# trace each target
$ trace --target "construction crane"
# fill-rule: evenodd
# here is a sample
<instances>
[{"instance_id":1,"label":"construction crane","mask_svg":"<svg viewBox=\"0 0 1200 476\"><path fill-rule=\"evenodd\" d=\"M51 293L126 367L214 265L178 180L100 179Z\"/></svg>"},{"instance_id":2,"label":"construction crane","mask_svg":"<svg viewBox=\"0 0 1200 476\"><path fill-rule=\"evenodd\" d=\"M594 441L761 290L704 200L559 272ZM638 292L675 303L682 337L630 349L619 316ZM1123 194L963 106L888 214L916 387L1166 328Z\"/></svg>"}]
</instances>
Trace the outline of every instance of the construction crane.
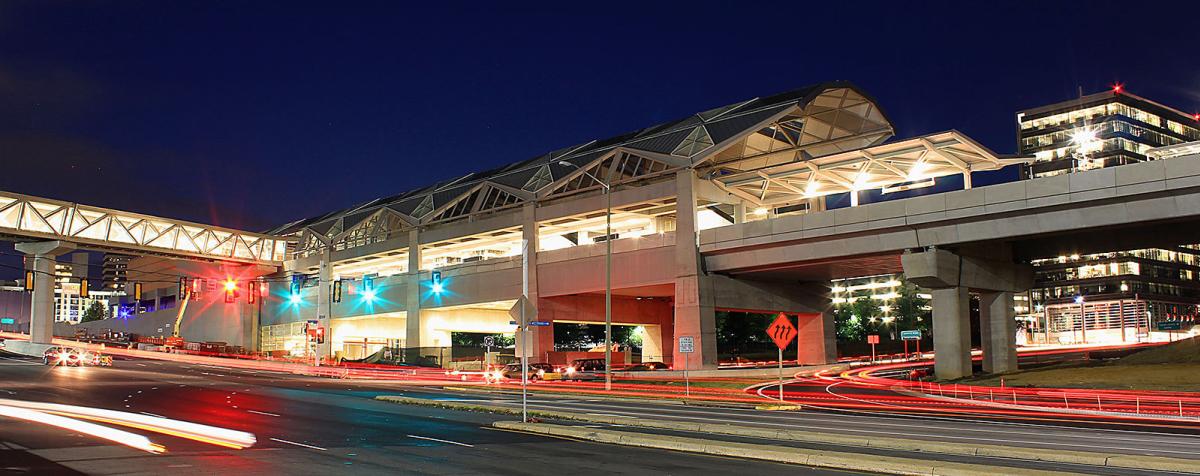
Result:
<instances>
[{"instance_id":1,"label":"construction crane","mask_svg":"<svg viewBox=\"0 0 1200 476\"><path fill-rule=\"evenodd\" d=\"M180 326L192 293L190 292L184 293L182 302L178 308L177 316L172 329L172 335L165 339L164 346L169 349L174 348L183 348L185 341L180 335Z\"/></svg>"}]
</instances>

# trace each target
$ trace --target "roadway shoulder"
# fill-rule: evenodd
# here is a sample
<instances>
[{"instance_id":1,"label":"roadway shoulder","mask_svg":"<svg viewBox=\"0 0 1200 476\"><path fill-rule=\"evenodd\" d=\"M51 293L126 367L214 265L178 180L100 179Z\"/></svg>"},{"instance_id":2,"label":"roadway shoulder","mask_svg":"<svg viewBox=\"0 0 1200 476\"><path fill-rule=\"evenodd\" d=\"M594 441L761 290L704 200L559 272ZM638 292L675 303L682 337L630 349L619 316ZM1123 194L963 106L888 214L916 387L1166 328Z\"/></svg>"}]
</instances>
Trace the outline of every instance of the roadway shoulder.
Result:
<instances>
[{"instance_id":1,"label":"roadway shoulder","mask_svg":"<svg viewBox=\"0 0 1200 476\"><path fill-rule=\"evenodd\" d=\"M907 475L956 475L999 474L1034 476L1068 473L990 465L934 461L923 459L818 450L809 450L782 446L745 443L677 436L650 434L604 429L584 428L550 424L500 421L493 424L496 428L605 443L751 459L836 469Z\"/></svg>"},{"instance_id":2,"label":"roadway shoulder","mask_svg":"<svg viewBox=\"0 0 1200 476\"><path fill-rule=\"evenodd\" d=\"M529 416L568 421L576 421L652 429L721 435L834 446L871 448L896 451L999 458L1145 470L1158 470L1200 474L1200 461L1166 457L1110 454L997 445L968 445L940 441L887 437L870 437L824 432L764 428L740 425L650 419L610 415L595 415L543 410L529 410ZM377 400L396 403L435 406L450 409L520 415L520 409L498 406L398 396L377 396ZM576 431L588 431L584 428L569 427Z\"/></svg>"}]
</instances>

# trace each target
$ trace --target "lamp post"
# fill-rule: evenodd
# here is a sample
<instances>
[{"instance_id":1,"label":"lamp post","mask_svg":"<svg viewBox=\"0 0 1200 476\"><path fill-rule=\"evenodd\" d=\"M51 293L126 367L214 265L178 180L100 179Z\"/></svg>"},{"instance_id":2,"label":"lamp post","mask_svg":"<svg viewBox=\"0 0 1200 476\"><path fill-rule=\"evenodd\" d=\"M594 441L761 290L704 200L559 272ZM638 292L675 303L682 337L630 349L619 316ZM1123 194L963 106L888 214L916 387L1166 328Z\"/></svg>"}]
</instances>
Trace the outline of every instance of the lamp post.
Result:
<instances>
[{"instance_id":1,"label":"lamp post","mask_svg":"<svg viewBox=\"0 0 1200 476\"><path fill-rule=\"evenodd\" d=\"M611 309L612 285L611 281L612 273L612 235L611 222L612 212L611 185L585 170L570 162L560 161L559 165L580 169L583 173L597 182L602 186L606 197L606 230L605 241L606 245L605 262L605 390L610 392L612 388L611 367L612 358Z\"/></svg>"}]
</instances>

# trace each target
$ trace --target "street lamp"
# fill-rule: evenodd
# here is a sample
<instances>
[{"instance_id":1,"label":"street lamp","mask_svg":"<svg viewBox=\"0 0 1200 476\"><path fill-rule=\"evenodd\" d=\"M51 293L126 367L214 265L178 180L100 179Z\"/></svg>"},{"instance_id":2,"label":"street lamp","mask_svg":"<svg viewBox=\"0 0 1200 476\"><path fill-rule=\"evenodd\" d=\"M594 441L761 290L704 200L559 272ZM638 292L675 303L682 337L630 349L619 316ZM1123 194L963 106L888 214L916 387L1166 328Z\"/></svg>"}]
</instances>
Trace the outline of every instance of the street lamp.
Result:
<instances>
[{"instance_id":1,"label":"street lamp","mask_svg":"<svg viewBox=\"0 0 1200 476\"><path fill-rule=\"evenodd\" d=\"M611 369L612 352L611 313L611 307L612 288L611 284L612 268L612 235L611 222L612 212L611 185L600 179L586 170L572 163L564 161L559 161L558 165L580 169L582 173L596 181L603 187L606 198L606 230L605 241L606 245L605 262L605 390L610 392L612 388Z\"/></svg>"}]
</instances>

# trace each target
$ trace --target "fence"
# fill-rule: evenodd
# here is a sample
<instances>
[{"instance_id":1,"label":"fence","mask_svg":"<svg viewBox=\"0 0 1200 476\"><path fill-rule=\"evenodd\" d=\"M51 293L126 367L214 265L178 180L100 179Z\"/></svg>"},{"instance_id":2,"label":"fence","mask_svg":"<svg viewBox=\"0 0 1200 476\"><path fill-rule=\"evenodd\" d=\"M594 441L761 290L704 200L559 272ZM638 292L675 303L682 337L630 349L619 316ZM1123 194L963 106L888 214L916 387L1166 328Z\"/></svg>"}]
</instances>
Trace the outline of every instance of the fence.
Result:
<instances>
[{"instance_id":1,"label":"fence","mask_svg":"<svg viewBox=\"0 0 1200 476\"><path fill-rule=\"evenodd\" d=\"M1062 389L1047 389L1000 387L986 387L952 384L947 385L916 380L907 382L897 381L908 390L928 396L963 401L968 404L983 405L991 404L1020 406L1029 409L1049 410L1091 414L1159 418L1166 417L1173 418L1200 419L1200 398L1193 394L1171 392L1147 393L1120 391L1098 391Z\"/></svg>"}]
</instances>

